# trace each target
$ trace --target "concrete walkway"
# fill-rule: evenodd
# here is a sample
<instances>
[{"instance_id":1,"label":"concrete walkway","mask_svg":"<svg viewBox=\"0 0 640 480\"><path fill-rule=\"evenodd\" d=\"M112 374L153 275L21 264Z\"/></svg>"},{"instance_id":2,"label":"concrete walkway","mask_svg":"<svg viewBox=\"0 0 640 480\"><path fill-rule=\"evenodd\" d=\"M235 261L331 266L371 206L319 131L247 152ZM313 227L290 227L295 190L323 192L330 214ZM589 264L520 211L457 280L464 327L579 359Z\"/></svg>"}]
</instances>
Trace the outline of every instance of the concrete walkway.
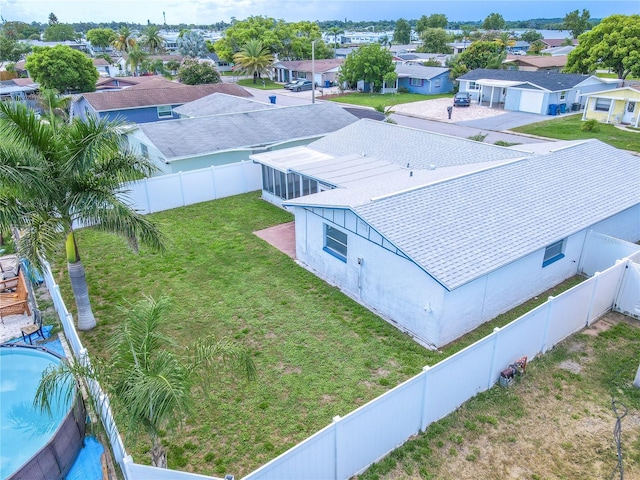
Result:
<instances>
[{"instance_id":1,"label":"concrete walkway","mask_svg":"<svg viewBox=\"0 0 640 480\"><path fill-rule=\"evenodd\" d=\"M289 222L287 223L278 225L269 228L254 232L255 235L264 240L293 259L295 259L295 222Z\"/></svg>"}]
</instances>

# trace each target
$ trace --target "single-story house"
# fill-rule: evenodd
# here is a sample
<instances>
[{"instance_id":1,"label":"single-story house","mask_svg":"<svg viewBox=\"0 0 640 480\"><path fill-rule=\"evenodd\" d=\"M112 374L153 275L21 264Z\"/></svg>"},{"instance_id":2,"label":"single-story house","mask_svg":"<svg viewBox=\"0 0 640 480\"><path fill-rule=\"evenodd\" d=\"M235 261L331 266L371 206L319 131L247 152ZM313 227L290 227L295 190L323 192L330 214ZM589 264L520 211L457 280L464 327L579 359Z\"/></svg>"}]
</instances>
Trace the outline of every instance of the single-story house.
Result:
<instances>
[{"instance_id":1,"label":"single-story house","mask_svg":"<svg viewBox=\"0 0 640 480\"><path fill-rule=\"evenodd\" d=\"M435 94L452 92L454 87L449 75L450 69L441 67L427 67L420 64L396 64L395 69L398 77L394 88L385 87L385 93L396 91L399 88L406 88L410 93L429 94Z\"/></svg>"},{"instance_id":2,"label":"single-story house","mask_svg":"<svg viewBox=\"0 0 640 480\"><path fill-rule=\"evenodd\" d=\"M275 104L269 103L264 103L253 99L240 97L221 93L215 93L199 99L198 99L175 108L173 111L180 119L187 118L203 117L260 110L272 108L277 108Z\"/></svg>"},{"instance_id":3,"label":"single-story house","mask_svg":"<svg viewBox=\"0 0 640 480\"><path fill-rule=\"evenodd\" d=\"M30 78L13 78L15 79L0 81L0 101L9 100L27 101L28 97L37 93L40 85Z\"/></svg>"},{"instance_id":4,"label":"single-story house","mask_svg":"<svg viewBox=\"0 0 640 480\"><path fill-rule=\"evenodd\" d=\"M334 58L332 59L322 59L311 61L312 60L289 61L277 61L273 66L274 73L273 80L277 82L281 82L286 83L298 78L302 78L311 80L313 76L316 85L322 87L328 84L332 85L336 83L340 68L344 62L344 58Z\"/></svg>"},{"instance_id":5,"label":"single-story house","mask_svg":"<svg viewBox=\"0 0 640 480\"><path fill-rule=\"evenodd\" d=\"M595 119L602 123L621 124L633 125L637 129L640 123L640 86L627 86L603 92L598 92L586 95L585 107L582 118L584 120Z\"/></svg>"},{"instance_id":6,"label":"single-story house","mask_svg":"<svg viewBox=\"0 0 640 480\"><path fill-rule=\"evenodd\" d=\"M116 66L113 65L102 57L92 59L93 63L101 77L113 77L120 73L120 69Z\"/></svg>"},{"instance_id":7,"label":"single-story house","mask_svg":"<svg viewBox=\"0 0 640 480\"><path fill-rule=\"evenodd\" d=\"M507 55L507 58L502 62L508 70L509 69L524 71L546 71L560 73L564 68L567 61L567 55L549 56L537 56L529 55L525 56L513 55Z\"/></svg>"},{"instance_id":8,"label":"single-story house","mask_svg":"<svg viewBox=\"0 0 640 480\"><path fill-rule=\"evenodd\" d=\"M214 93L224 93L244 97L253 96L237 84L223 83L196 85L187 85L165 80L152 80L118 91L107 91L87 93L82 94L73 102L71 107L72 115L85 118L89 115L95 115L111 119L122 118L126 121L136 123L142 123L164 121L179 118L172 110L179 106Z\"/></svg>"},{"instance_id":9,"label":"single-story house","mask_svg":"<svg viewBox=\"0 0 640 480\"><path fill-rule=\"evenodd\" d=\"M200 59L201 62L207 62L211 64L215 67L217 71L222 72L232 71L233 64L227 61L222 59L215 53L211 53Z\"/></svg>"},{"instance_id":10,"label":"single-story house","mask_svg":"<svg viewBox=\"0 0 640 480\"><path fill-rule=\"evenodd\" d=\"M571 44L567 45L567 38L544 38L540 40L545 46L547 48L553 48L565 46L571 46L576 47L579 43L578 39L571 39Z\"/></svg>"},{"instance_id":11,"label":"single-story house","mask_svg":"<svg viewBox=\"0 0 640 480\"><path fill-rule=\"evenodd\" d=\"M572 45L570 46L563 46L545 48L539 52L545 55L558 56L566 56L573 51L576 47Z\"/></svg>"},{"instance_id":12,"label":"single-story house","mask_svg":"<svg viewBox=\"0 0 640 480\"><path fill-rule=\"evenodd\" d=\"M128 76L106 77L99 78L96 83L96 91L121 90L155 80L167 81L166 79L159 75L151 75L149 76Z\"/></svg>"},{"instance_id":13,"label":"single-story house","mask_svg":"<svg viewBox=\"0 0 640 480\"><path fill-rule=\"evenodd\" d=\"M515 40L512 45L508 46L508 51L512 53L517 52L525 52L525 53L529 50L530 46L528 42L520 40Z\"/></svg>"},{"instance_id":14,"label":"single-story house","mask_svg":"<svg viewBox=\"0 0 640 480\"><path fill-rule=\"evenodd\" d=\"M617 80L600 78L594 75L569 74L552 72L486 69L476 69L465 74L458 78L460 92L466 92L470 93L472 100L482 105L495 106L503 105L505 110L525 112L540 114L563 113L572 109L576 110L580 108L582 94L608 90L616 88Z\"/></svg>"},{"instance_id":15,"label":"single-story house","mask_svg":"<svg viewBox=\"0 0 640 480\"><path fill-rule=\"evenodd\" d=\"M507 148L385 123L362 120L306 146L250 156L263 166L263 192L265 198L278 199L295 215L296 261L424 344L440 347L579 272L581 254L591 231L633 242L640 240L640 158L595 140L527 145ZM281 200L283 188L290 198Z\"/></svg>"},{"instance_id":16,"label":"single-story house","mask_svg":"<svg viewBox=\"0 0 640 480\"><path fill-rule=\"evenodd\" d=\"M272 108L256 106L253 110L246 111L246 101L240 98L234 107L226 98L222 100L231 113L191 118L184 118L172 121L140 124L127 135L130 146L152 161L158 168L158 175L222 165L248 160L250 154L308 144L327 134L357 121L357 117L331 102Z\"/></svg>"}]
</instances>

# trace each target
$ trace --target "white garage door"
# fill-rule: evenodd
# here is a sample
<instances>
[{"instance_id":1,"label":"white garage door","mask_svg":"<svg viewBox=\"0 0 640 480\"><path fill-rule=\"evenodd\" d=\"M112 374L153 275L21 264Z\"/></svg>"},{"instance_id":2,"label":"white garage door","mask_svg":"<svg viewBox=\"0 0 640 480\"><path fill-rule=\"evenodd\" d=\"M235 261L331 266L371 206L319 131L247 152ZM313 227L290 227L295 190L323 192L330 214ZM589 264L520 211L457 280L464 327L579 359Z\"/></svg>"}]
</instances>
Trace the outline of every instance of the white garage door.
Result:
<instances>
[{"instance_id":1,"label":"white garage door","mask_svg":"<svg viewBox=\"0 0 640 480\"><path fill-rule=\"evenodd\" d=\"M544 92L528 91L522 91L520 99L520 106L519 111L525 112L536 113L543 113L541 110L544 97Z\"/></svg>"}]
</instances>

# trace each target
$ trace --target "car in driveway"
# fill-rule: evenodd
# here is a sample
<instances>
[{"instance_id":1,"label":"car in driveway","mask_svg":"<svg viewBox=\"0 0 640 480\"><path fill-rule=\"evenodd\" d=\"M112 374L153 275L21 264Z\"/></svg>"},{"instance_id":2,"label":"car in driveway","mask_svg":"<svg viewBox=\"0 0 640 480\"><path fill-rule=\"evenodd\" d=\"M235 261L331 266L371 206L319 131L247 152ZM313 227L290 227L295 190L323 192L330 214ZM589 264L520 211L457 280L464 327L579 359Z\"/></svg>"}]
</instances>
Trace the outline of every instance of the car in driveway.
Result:
<instances>
[{"instance_id":1,"label":"car in driveway","mask_svg":"<svg viewBox=\"0 0 640 480\"><path fill-rule=\"evenodd\" d=\"M465 92L459 92L455 94L453 102L454 106L470 106L471 102L471 98L469 93Z\"/></svg>"},{"instance_id":2,"label":"car in driveway","mask_svg":"<svg viewBox=\"0 0 640 480\"><path fill-rule=\"evenodd\" d=\"M290 89L290 87L299 82L306 79L296 78L298 79L294 79L284 84L284 88L286 89Z\"/></svg>"},{"instance_id":3,"label":"car in driveway","mask_svg":"<svg viewBox=\"0 0 640 480\"><path fill-rule=\"evenodd\" d=\"M314 87L312 81L308 80L301 80L291 85L288 89L295 92L299 92L305 90L310 90Z\"/></svg>"}]
</instances>

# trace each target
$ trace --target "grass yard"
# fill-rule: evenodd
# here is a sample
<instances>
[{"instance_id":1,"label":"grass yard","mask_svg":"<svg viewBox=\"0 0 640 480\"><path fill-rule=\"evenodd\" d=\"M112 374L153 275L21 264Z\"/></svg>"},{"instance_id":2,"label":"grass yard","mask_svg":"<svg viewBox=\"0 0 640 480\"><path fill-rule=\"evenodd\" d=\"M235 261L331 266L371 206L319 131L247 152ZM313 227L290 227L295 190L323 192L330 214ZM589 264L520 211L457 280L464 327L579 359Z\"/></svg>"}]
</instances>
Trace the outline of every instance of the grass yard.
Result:
<instances>
[{"instance_id":1,"label":"grass yard","mask_svg":"<svg viewBox=\"0 0 640 480\"><path fill-rule=\"evenodd\" d=\"M450 415L432 425L360 476L359 480L431 479L448 480L503 479L590 479L623 478L617 467L617 451L613 433L617 418L612 406L612 399L616 399L619 416L628 408L628 413L621 421L621 449L623 460L624 478L640 479L640 390L632 385L638 364L640 347L640 324L620 314L610 313L586 330L569 338L527 366L526 373L509 388L497 386L476 396Z\"/></svg>"},{"instance_id":2,"label":"grass yard","mask_svg":"<svg viewBox=\"0 0 640 480\"><path fill-rule=\"evenodd\" d=\"M205 391L195 391L197 410L182 429L171 427L164 438L169 447L168 467L210 475L233 474L240 478L332 422L332 417L348 413L419 372L424 365L432 365L490 333L494 327L505 324L557 293L582 281L578 276L485 325L438 352L427 351L390 325L298 265L294 261L254 235L254 231L292 220L290 214L265 202L255 192L150 215L168 237L169 249L162 255L143 250L135 256L122 239L89 229L78 232L78 241L86 271L92 303L99 324L94 330L80 334L91 355L102 355L106 343L124 315L117 306L138 301L144 295L169 296L173 303L163 332L185 346L199 336L211 334L236 339L251 349L259 374L254 382L236 379L223 364L210 375ZM149 463L147 439L125 438L125 443L137 462ZM69 309L74 307L65 269L56 270Z\"/></svg>"},{"instance_id":3,"label":"grass yard","mask_svg":"<svg viewBox=\"0 0 640 480\"><path fill-rule=\"evenodd\" d=\"M618 148L638 152L640 152L640 132L630 131L626 131L609 124L598 124L598 131L582 131L581 127L584 123L581 119L581 114L576 114L552 119L511 129L513 131L545 137L566 140L573 140L595 138Z\"/></svg>"},{"instance_id":4,"label":"grass yard","mask_svg":"<svg viewBox=\"0 0 640 480\"><path fill-rule=\"evenodd\" d=\"M256 83L253 82L253 78L242 78L237 81L237 84L241 86L255 88L261 90L283 90L283 84L274 82L267 78L258 79Z\"/></svg>"},{"instance_id":5,"label":"grass yard","mask_svg":"<svg viewBox=\"0 0 640 480\"><path fill-rule=\"evenodd\" d=\"M428 95L409 93L387 94L363 93L349 93L336 96L325 96L324 99L337 102L374 108L381 105L387 107L405 103L410 103L420 101L430 100L440 98L449 98L453 96L452 93L432 95Z\"/></svg>"}]
</instances>

